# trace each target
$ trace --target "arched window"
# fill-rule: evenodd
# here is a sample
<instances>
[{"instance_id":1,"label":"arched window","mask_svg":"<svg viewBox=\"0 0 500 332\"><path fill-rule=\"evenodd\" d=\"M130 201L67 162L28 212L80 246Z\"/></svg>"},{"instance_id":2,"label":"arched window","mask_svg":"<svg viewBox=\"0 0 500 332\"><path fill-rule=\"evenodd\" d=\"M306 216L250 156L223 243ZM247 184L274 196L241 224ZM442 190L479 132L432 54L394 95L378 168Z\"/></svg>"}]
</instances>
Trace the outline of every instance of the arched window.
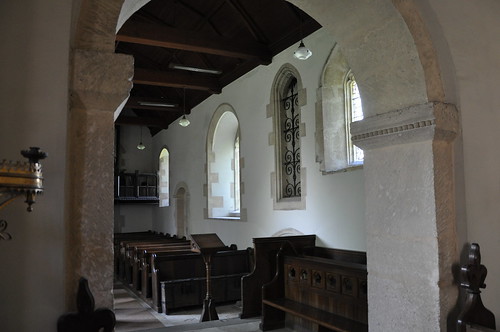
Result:
<instances>
[{"instance_id":1,"label":"arched window","mask_svg":"<svg viewBox=\"0 0 500 332\"><path fill-rule=\"evenodd\" d=\"M300 137L300 109L298 105L297 84L297 79L292 76L284 92L284 96L281 100L280 111L279 115L280 119L280 137L281 141L280 148L279 162L281 166L281 198L297 197L301 197L301 182Z\"/></svg>"},{"instance_id":2,"label":"arched window","mask_svg":"<svg viewBox=\"0 0 500 332\"><path fill-rule=\"evenodd\" d=\"M269 115L273 117L274 131L273 135L275 148L275 171L272 175L272 190L274 209L279 210L305 209L305 168L302 168L301 157L301 140L305 133L305 127L301 120L301 109L306 103L306 91L303 89L298 71L294 67L289 64L285 64L278 72L273 83L271 98L271 102L268 108L271 111Z\"/></svg>"},{"instance_id":3,"label":"arched window","mask_svg":"<svg viewBox=\"0 0 500 332\"><path fill-rule=\"evenodd\" d=\"M346 78L344 86L346 104L345 108L346 116L345 115L346 123L347 142L348 165L359 165L363 164L364 155L363 150L352 144L350 129L350 124L353 122L363 120L362 102L358 87L353 74L350 71Z\"/></svg>"},{"instance_id":4,"label":"arched window","mask_svg":"<svg viewBox=\"0 0 500 332\"><path fill-rule=\"evenodd\" d=\"M210 124L207 139L207 206L206 217L214 219L240 219L240 199L241 195L240 190L240 142L239 123L233 108L229 105L223 104L216 110Z\"/></svg>"},{"instance_id":5,"label":"arched window","mask_svg":"<svg viewBox=\"0 0 500 332\"><path fill-rule=\"evenodd\" d=\"M337 44L332 51L323 70L320 87L317 92L318 100L316 107L316 159L320 166L320 170L325 174L360 168L363 164L363 151L352 144L350 129L351 122L363 120L361 96L357 83L347 61L341 52Z\"/></svg>"},{"instance_id":6,"label":"arched window","mask_svg":"<svg viewBox=\"0 0 500 332\"><path fill-rule=\"evenodd\" d=\"M161 151L159 158L159 169L158 173L159 179L159 206L164 207L169 206L169 151L164 147Z\"/></svg>"},{"instance_id":7,"label":"arched window","mask_svg":"<svg viewBox=\"0 0 500 332\"><path fill-rule=\"evenodd\" d=\"M234 168L234 187L233 185L234 208L235 214L240 213L241 206L240 199L240 184L241 180L240 169L240 137L239 132L235 140L234 147L234 164L233 162Z\"/></svg>"}]
</instances>

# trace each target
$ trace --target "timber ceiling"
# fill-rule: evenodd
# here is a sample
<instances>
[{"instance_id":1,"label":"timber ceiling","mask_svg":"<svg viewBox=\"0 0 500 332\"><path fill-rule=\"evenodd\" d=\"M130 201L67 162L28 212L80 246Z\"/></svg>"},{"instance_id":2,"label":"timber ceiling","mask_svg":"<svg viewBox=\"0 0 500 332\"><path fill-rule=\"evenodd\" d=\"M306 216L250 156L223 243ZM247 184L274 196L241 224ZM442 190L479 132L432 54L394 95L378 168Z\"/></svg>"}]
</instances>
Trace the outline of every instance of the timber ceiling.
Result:
<instances>
[{"instance_id":1,"label":"timber ceiling","mask_svg":"<svg viewBox=\"0 0 500 332\"><path fill-rule=\"evenodd\" d=\"M116 123L120 125L138 125L148 127L152 135L168 127L185 113L190 114L192 109L213 94L221 93L224 87L256 67L270 64L274 56L306 36L320 28L318 23L295 6L283 0L152 0L131 16L118 32L116 38L116 52L133 55L135 63L133 85L130 98ZM215 72L204 72L179 69L178 66L213 70Z\"/></svg>"}]
</instances>

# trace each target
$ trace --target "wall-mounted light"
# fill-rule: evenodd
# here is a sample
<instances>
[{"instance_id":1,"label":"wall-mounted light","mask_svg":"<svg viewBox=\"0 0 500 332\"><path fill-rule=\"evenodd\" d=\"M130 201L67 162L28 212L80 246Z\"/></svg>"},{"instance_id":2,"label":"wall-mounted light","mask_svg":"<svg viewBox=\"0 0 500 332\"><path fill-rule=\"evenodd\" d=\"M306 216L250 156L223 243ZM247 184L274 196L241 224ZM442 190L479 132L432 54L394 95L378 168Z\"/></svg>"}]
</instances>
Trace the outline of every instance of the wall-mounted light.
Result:
<instances>
[{"instance_id":1,"label":"wall-mounted light","mask_svg":"<svg viewBox=\"0 0 500 332\"><path fill-rule=\"evenodd\" d=\"M187 127L190 123L190 121L186 118L185 105L185 87L183 90L183 113L184 113L182 117L179 121L179 125L181 125L183 127Z\"/></svg>"},{"instance_id":2,"label":"wall-mounted light","mask_svg":"<svg viewBox=\"0 0 500 332\"><path fill-rule=\"evenodd\" d=\"M27 211L30 212L34 209L32 206L35 202L35 196L43 192L43 187L42 166L39 161L47 157L46 153L42 151L37 147L30 147L30 149L21 151L21 153L24 157L28 158L28 162L15 162L4 160L0 162L0 209L4 207L18 197L25 194L26 199L25 201L28 205ZM5 231L8 223L4 220L0 220L0 239L11 240L10 234Z\"/></svg>"},{"instance_id":3,"label":"wall-mounted light","mask_svg":"<svg viewBox=\"0 0 500 332\"><path fill-rule=\"evenodd\" d=\"M137 149L139 150L143 150L145 149L145 145L142 142L142 125L140 131L141 131L141 135L140 142L137 146Z\"/></svg>"}]
</instances>

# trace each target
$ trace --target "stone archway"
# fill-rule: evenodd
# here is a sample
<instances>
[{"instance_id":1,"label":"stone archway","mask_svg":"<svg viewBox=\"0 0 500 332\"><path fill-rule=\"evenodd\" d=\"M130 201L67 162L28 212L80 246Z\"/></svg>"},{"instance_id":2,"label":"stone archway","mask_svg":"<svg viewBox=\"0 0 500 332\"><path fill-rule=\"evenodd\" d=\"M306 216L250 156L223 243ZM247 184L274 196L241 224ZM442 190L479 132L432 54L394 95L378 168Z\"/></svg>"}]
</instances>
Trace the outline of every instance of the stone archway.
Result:
<instances>
[{"instance_id":1,"label":"stone archway","mask_svg":"<svg viewBox=\"0 0 500 332\"><path fill-rule=\"evenodd\" d=\"M357 82L366 101L366 119L352 128L353 141L365 150L365 167L369 286L369 323L371 331L445 331L447 318L458 292L452 282L451 265L458 260L456 243L452 145L458 126L456 108L444 103L444 89L437 58L428 33L412 0L361 0L357 1L295 0L290 1L315 18L334 35L357 76ZM82 0L73 46L69 143L70 150L80 152L71 156L68 162L72 179L68 209L68 304L74 303L74 286L79 275L86 275L95 292L96 306L111 306L112 272L112 151L113 113L128 96L133 67L131 58L113 53L115 30L123 0ZM109 206L101 202L109 200Z\"/></svg>"},{"instance_id":2,"label":"stone archway","mask_svg":"<svg viewBox=\"0 0 500 332\"><path fill-rule=\"evenodd\" d=\"M82 0L72 42L70 78L70 107L68 119L68 151L75 151L68 154L69 193L67 202L66 261L66 302L69 309L74 309L78 279L82 276L87 278L93 293L97 307L113 307L113 190L114 112L126 99L132 86L131 79L133 75L133 59L129 56L114 54L114 44L116 23L123 0L98 1L92 0Z\"/></svg>"}]
</instances>

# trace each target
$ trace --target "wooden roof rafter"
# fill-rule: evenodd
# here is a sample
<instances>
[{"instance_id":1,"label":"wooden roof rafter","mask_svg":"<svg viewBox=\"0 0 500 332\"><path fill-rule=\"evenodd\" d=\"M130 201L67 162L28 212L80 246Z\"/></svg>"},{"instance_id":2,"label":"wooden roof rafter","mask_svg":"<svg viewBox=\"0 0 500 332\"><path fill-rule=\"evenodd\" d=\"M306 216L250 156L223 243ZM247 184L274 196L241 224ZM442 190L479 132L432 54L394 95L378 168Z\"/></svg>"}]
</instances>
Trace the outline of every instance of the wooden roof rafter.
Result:
<instances>
[{"instance_id":1,"label":"wooden roof rafter","mask_svg":"<svg viewBox=\"0 0 500 332\"><path fill-rule=\"evenodd\" d=\"M182 88L206 91L216 94L221 93L221 87L218 79L210 77L185 73L176 71L159 71L142 68L135 68L133 82L135 84L139 84L160 86L178 88Z\"/></svg>"},{"instance_id":2,"label":"wooden roof rafter","mask_svg":"<svg viewBox=\"0 0 500 332\"><path fill-rule=\"evenodd\" d=\"M216 38L212 36L205 36L201 33L195 34L191 31L183 31L163 26L140 22L131 23L127 22L122 26L115 39L119 41L173 49L211 54L222 56L249 59L259 59L261 64L269 64L272 60L272 56L268 49L263 44L246 42L240 45L237 41L229 40L222 38Z\"/></svg>"},{"instance_id":3,"label":"wooden roof rafter","mask_svg":"<svg viewBox=\"0 0 500 332\"><path fill-rule=\"evenodd\" d=\"M227 2L237 12L244 23L248 30L258 42L266 44L269 42L268 39L264 33L256 23L254 19L250 16L242 4L237 0L226 0L226 4Z\"/></svg>"},{"instance_id":4,"label":"wooden roof rafter","mask_svg":"<svg viewBox=\"0 0 500 332\"><path fill-rule=\"evenodd\" d=\"M135 71L131 96L116 123L147 126L153 135L166 128L183 114L183 90L185 90L186 114L213 94L221 92L222 88L260 65L267 65L271 63L272 57L300 40L300 36L306 36L318 29L320 25L294 5L284 0L151 0L128 19L117 34L115 46L116 52L132 55L135 59ZM177 107L171 107L154 105L165 101L177 103ZM185 66L181 68L174 65Z\"/></svg>"}]
</instances>

